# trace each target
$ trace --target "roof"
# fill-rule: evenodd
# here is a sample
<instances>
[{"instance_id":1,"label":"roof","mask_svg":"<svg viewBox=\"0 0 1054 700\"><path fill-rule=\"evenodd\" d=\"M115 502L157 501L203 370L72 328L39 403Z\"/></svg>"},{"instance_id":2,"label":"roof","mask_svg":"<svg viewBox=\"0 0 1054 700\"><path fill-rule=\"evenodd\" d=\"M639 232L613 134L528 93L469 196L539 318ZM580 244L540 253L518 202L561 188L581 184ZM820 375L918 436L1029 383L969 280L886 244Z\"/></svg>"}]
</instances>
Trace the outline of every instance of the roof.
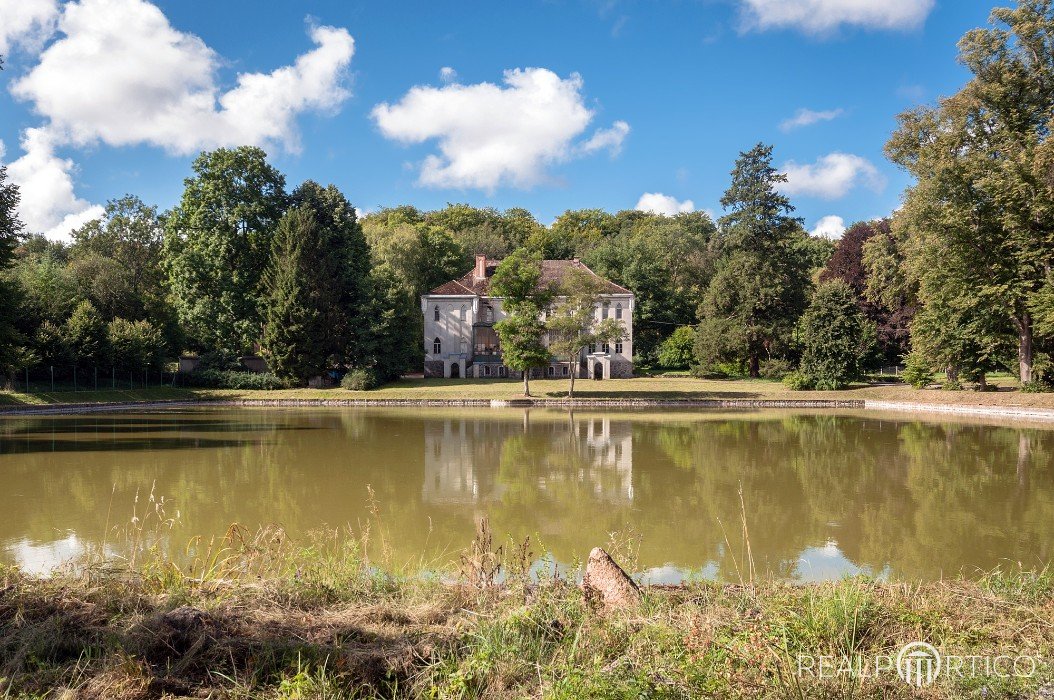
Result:
<instances>
[{"instance_id":1,"label":"roof","mask_svg":"<svg viewBox=\"0 0 1054 700\"><path fill-rule=\"evenodd\" d=\"M633 294L630 290L601 277L578 259L573 260L542 260L539 287L548 288L562 281L570 270L575 269L587 272L603 282L602 294ZM471 270L460 278L445 283L428 292L428 296L463 296L467 295L488 296L490 280L501 260L487 258L485 266L485 277L479 280L475 276L475 269Z\"/></svg>"}]
</instances>

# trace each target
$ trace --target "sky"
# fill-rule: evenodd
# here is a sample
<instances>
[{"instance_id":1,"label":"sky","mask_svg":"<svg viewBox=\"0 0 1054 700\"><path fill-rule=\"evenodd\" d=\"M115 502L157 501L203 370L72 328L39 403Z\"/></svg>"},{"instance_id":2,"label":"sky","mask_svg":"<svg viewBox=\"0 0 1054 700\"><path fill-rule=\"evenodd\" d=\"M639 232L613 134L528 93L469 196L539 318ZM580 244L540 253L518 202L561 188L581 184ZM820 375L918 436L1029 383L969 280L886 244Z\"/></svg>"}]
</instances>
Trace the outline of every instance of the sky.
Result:
<instances>
[{"instance_id":1,"label":"sky","mask_svg":"<svg viewBox=\"0 0 1054 700\"><path fill-rule=\"evenodd\" d=\"M985 25L995 0L522 0L518 2L393 2L250 0L0 0L0 143L0 159L23 194L20 214L29 229L59 239L100 213L105 202L131 192L164 210L177 203L194 157L203 149L247 144L262 146L291 188L308 179L337 185L361 212L405 204L433 210L453 201L499 208L525 207L546 225L568 208L645 209L667 214L698 209L721 215L720 200L737 154L761 142L774 146L774 162L789 178L784 188L810 232L836 238L849 223L891 214L911 180L882 156L899 112L955 92L969 77L956 60L956 43L966 30Z\"/></svg>"}]
</instances>

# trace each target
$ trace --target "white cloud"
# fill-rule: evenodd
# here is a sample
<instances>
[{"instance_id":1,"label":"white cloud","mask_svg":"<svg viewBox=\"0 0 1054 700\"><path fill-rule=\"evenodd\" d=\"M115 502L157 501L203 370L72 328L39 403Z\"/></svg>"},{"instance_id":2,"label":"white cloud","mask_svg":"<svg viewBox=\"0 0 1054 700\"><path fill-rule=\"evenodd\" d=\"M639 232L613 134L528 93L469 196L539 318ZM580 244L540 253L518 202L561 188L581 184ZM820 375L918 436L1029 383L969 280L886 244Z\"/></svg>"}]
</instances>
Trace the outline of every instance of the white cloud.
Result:
<instances>
[{"instance_id":1,"label":"white cloud","mask_svg":"<svg viewBox=\"0 0 1054 700\"><path fill-rule=\"evenodd\" d=\"M610 128L597 130L588 140L580 145L580 151L586 155L601 150L608 150L613 157L619 154L623 143L630 130L629 123L618 119Z\"/></svg>"},{"instance_id":2,"label":"white cloud","mask_svg":"<svg viewBox=\"0 0 1054 700\"><path fill-rule=\"evenodd\" d=\"M31 51L37 51L53 32L59 11L57 0L0 0L0 54L6 55L16 46Z\"/></svg>"},{"instance_id":3,"label":"white cloud","mask_svg":"<svg viewBox=\"0 0 1054 700\"><path fill-rule=\"evenodd\" d=\"M936 0L741 0L745 27L763 30L775 28L797 28L812 34L828 33L843 25L856 25L871 29L895 30L916 28L922 24L934 6Z\"/></svg>"},{"instance_id":4,"label":"white cloud","mask_svg":"<svg viewBox=\"0 0 1054 700\"><path fill-rule=\"evenodd\" d=\"M456 81L457 77L457 72L453 67L445 66L439 70L439 78L444 83L450 83Z\"/></svg>"},{"instance_id":5,"label":"white cloud","mask_svg":"<svg viewBox=\"0 0 1054 700\"><path fill-rule=\"evenodd\" d=\"M58 138L81 146L99 141L114 146L149 144L180 154L225 145L280 143L292 151L299 146L295 118L303 111L335 109L348 95L341 82L354 51L354 40L344 28L311 27L309 34L317 46L291 64L268 73L242 73L231 90L221 93L215 78L221 59L196 36L174 29L159 8L143 0L83 0L66 5L58 26L64 36L50 45L41 55L39 64L11 87L16 98L31 102L35 111L50 121L48 127Z\"/></svg>"},{"instance_id":6,"label":"white cloud","mask_svg":"<svg viewBox=\"0 0 1054 700\"><path fill-rule=\"evenodd\" d=\"M436 139L439 153L428 155L420 165L419 185L444 188L476 188L492 191L500 185L528 188L546 179L548 166L604 148L617 150L629 129L625 122L616 122L610 129L600 130L584 143L575 144L593 119L593 111L586 107L582 93L583 80L577 73L563 80L555 72L541 68L505 70L502 85L486 82L471 85L451 84L439 88L428 86L413 86L396 104L381 103L373 109L372 116L382 134L387 138L410 144Z\"/></svg>"},{"instance_id":7,"label":"white cloud","mask_svg":"<svg viewBox=\"0 0 1054 700\"><path fill-rule=\"evenodd\" d=\"M643 193L635 207L637 210L650 212L667 216L673 216L680 213L686 213L695 211L694 204L692 200L679 201L675 198L661 193Z\"/></svg>"},{"instance_id":8,"label":"white cloud","mask_svg":"<svg viewBox=\"0 0 1054 700\"><path fill-rule=\"evenodd\" d=\"M73 161L56 156L54 150L55 145L46 129L32 128L23 132L21 146L25 154L8 165L8 174L12 182L19 186L21 196L19 215L29 231L42 233L50 238L67 238L70 231L103 214L103 208L75 196L72 174L74 167Z\"/></svg>"},{"instance_id":9,"label":"white cloud","mask_svg":"<svg viewBox=\"0 0 1054 700\"><path fill-rule=\"evenodd\" d=\"M794 116L781 122L780 127L782 131L787 132L798 128L812 125L819 122L832 120L844 114L844 110L840 108L831 110L817 111L806 108L798 109Z\"/></svg>"},{"instance_id":10,"label":"white cloud","mask_svg":"<svg viewBox=\"0 0 1054 700\"><path fill-rule=\"evenodd\" d=\"M821 218L810 233L813 236L835 240L840 239L845 230L845 224L842 217L834 215L829 215Z\"/></svg>"},{"instance_id":11,"label":"white cloud","mask_svg":"<svg viewBox=\"0 0 1054 700\"><path fill-rule=\"evenodd\" d=\"M814 164L798 164L791 160L780 169L788 177L788 181L780 186L781 191L793 195L799 194L815 196L825 199L837 199L842 197L857 185L863 184L876 191L881 191L885 185L885 180L870 161L857 155L837 152L820 157Z\"/></svg>"}]
</instances>

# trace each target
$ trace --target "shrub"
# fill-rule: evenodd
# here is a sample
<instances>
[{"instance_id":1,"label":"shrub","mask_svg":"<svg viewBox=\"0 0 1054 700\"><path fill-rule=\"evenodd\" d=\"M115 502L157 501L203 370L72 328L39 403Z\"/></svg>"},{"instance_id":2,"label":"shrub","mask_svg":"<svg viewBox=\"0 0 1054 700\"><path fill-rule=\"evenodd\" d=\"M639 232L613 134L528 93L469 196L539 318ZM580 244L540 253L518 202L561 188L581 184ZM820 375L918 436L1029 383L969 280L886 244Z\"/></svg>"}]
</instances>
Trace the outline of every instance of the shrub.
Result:
<instances>
[{"instance_id":1,"label":"shrub","mask_svg":"<svg viewBox=\"0 0 1054 700\"><path fill-rule=\"evenodd\" d=\"M794 366L790 361L782 358L770 358L761 362L759 370L762 378L774 380L781 380L794 371Z\"/></svg>"},{"instance_id":2,"label":"shrub","mask_svg":"<svg viewBox=\"0 0 1054 700\"><path fill-rule=\"evenodd\" d=\"M268 390L289 388L291 384L269 373L255 373L245 371L207 369L194 372L186 376L184 383L188 386L211 388L248 390Z\"/></svg>"},{"instance_id":3,"label":"shrub","mask_svg":"<svg viewBox=\"0 0 1054 700\"><path fill-rule=\"evenodd\" d=\"M922 356L914 352L909 354L906 360L905 368L902 376L904 381L917 389L925 387L932 379L933 373L932 368L925 360Z\"/></svg>"},{"instance_id":4,"label":"shrub","mask_svg":"<svg viewBox=\"0 0 1054 700\"><path fill-rule=\"evenodd\" d=\"M796 391L808 390L813 388L811 383L807 377L800 372L795 371L787 374L782 378L782 382L785 387L791 390Z\"/></svg>"},{"instance_id":5,"label":"shrub","mask_svg":"<svg viewBox=\"0 0 1054 700\"><path fill-rule=\"evenodd\" d=\"M668 369L681 369L689 367L694 362L694 352L696 340L696 333L694 328L690 326L683 326L677 328L660 346L658 350L658 365Z\"/></svg>"},{"instance_id":6,"label":"shrub","mask_svg":"<svg viewBox=\"0 0 1054 700\"><path fill-rule=\"evenodd\" d=\"M1054 386L1043 380L1034 380L1021 384L1020 391L1024 393L1046 393L1054 391Z\"/></svg>"},{"instance_id":7,"label":"shrub","mask_svg":"<svg viewBox=\"0 0 1054 700\"><path fill-rule=\"evenodd\" d=\"M866 320L857 305L856 294L843 280L832 280L819 285L809 305L799 322L798 335L803 348L801 372L814 388L828 390L841 388L862 376L863 362L875 341L874 324Z\"/></svg>"},{"instance_id":8,"label":"shrub","mask_svg":"<svg viewBox=\"0 0 1054 700\"><path fill-rule=\"evenodd\" d=\"M352 369L341 379L341 388L351 391L366 391L374 389L378 387L380 383L374 371L369 369Z\"/></svg>"},{"instance_id":9,"label":"shrub","mask_svg":"<svg viewBox=\"0 0 1054 700\"><path fill-rule=\"evenodd\" d=\"M122 318L116 318L107 325L107 335L112 361L116 369L124 371L141 370L150 367L156 367L162 364L165 351L165 343L160 330L154 327L150 322L143 320L133 322Z\"/></svg>"},{"instance_id":10,"label":"shrub","mask_svg":"<svg viewBox=\"0 0 1054 700\"><path fill-rule=\"evenodd\" d=\"M941 389L947 391L962 391L964 388L963 384L957 379L949 379L941 384Z\"/></svg>"}]
</instances>

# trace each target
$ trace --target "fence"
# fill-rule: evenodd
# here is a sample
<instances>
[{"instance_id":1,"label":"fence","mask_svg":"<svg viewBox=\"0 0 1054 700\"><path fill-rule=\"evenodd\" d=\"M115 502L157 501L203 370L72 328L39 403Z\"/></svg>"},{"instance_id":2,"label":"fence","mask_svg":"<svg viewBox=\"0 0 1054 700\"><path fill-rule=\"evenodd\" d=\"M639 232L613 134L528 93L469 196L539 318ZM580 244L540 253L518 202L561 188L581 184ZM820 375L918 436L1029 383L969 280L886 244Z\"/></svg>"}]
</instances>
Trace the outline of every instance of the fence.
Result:
<instances>
[{"instance_id":1,"label":"fence","mask_svg":"<svg viewBox=\"0 0 1054 700\"><path fill-rule=\"evenodd\" d=\"M139 390L153 388L176 386L180 384L178 373L155 368L126 369L114 367L41 366L30 369L23 369L10 376L12 390L25 393L35 393L113 390Z\"/></svg>"}]
</instances>

